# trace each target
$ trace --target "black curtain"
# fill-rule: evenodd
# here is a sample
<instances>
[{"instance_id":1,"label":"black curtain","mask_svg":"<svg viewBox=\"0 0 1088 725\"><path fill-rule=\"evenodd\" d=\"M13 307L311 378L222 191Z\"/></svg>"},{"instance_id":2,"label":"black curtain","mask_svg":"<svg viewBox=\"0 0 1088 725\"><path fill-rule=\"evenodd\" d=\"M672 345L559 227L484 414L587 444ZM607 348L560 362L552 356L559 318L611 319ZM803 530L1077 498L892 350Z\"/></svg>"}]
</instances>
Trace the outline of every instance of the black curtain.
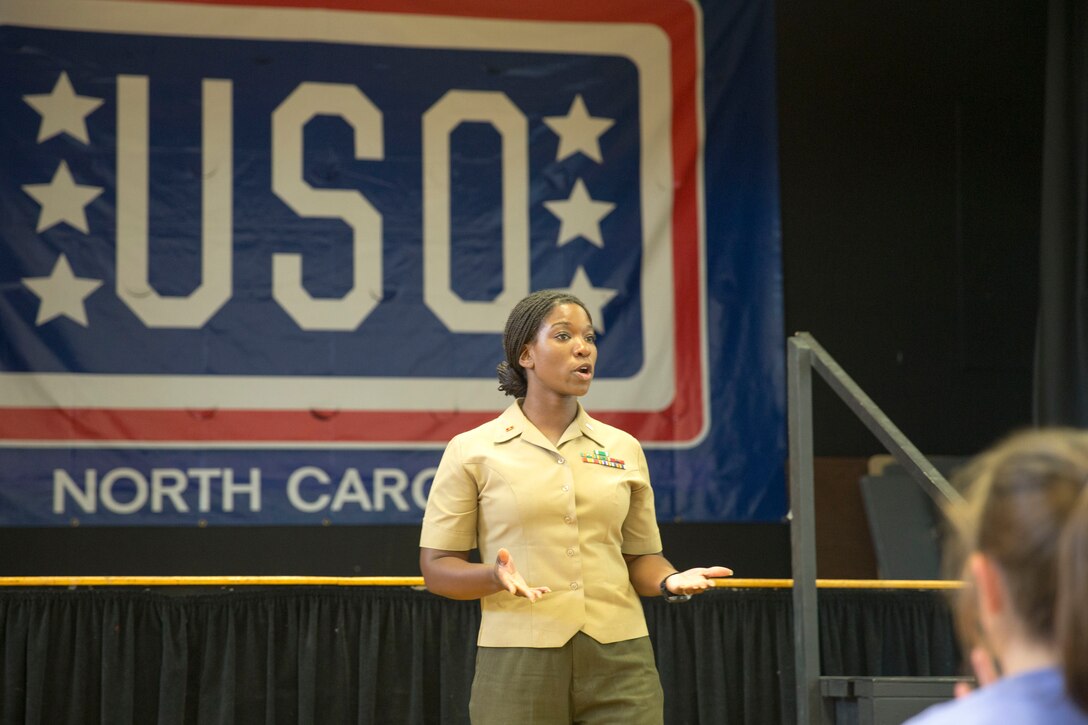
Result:
<instances>
[{"instance_id":1,"label":"black curtain","mask_svg":"<svg viewBox=\"0 0 1088 725\"><path fill-rule=\"evenodd\" d=\"M1069 425L1088 427L1088 0L1049 0L1041 221L1040 296L1035 372L1035 420L1038 425Z\"/></svg>"},{"instance_id":2,"label":"black curtain","mask_svg":"<svg viewBox=\"0 0 1088 725\"><path fill-rule=\"evenodd\" d=\"M0 723L25 725L294 723L319 725L356 723L465 724L479 618L477 602L455 602L410 589L330 588L250 589L232 590L0 590ZM789 590L715 590L682 605L646 599L645 608L666 696L666 722L671 725L748 723L762 725L792 722L794 713L791 594ZM824 675L956 675L958 656L945 598L934 592L825 590L820 593L820 624Z\"/></svg>"}]
</instances>

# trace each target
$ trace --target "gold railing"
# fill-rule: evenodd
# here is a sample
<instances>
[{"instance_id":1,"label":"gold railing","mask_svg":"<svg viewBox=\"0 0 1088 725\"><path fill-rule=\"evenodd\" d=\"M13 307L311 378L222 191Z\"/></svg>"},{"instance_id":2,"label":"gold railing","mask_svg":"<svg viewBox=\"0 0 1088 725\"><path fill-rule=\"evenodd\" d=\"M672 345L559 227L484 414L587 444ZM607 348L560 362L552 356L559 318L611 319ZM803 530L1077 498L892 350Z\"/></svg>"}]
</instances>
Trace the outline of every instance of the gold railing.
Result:
<instances>
[{"instance_id":1,"label":"gold railing","mask_svg":"<svg viewBox=\"0 0 1088 725\"><path fill-rule=\"evenodd\" d=\"M424 587L423 577L346 577L324 576L8 576L0 578L0 587L160 587L183 586L222 587L261 586ZM961 582L942 580L882 580L816 579L817 588L832 589L913 589L940 590L961 588ZM726 578L716 581L716 588L789 588L793 586L793 579Z\"/></svg>"}]
</instances>

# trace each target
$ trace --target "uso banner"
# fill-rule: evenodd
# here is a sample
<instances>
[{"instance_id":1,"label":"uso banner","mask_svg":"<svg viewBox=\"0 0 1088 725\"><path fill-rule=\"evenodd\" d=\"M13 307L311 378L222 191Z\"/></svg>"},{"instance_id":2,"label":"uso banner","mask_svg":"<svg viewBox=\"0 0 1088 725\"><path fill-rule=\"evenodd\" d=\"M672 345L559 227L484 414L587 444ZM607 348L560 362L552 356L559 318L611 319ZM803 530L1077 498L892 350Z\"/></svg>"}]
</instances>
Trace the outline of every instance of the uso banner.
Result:
<instances>
[{"instance_id":1,"label":"uso banner","mask_svg":"<svg viewBox=\"0 0 1088 725\"><path fill-rule=\"evenodd\" d=\"M769 0L737 0L706 7L681 0L479 2L366 0L194 2L95 0L5 0L0 7L0 480L0 526L417 523L443 446L452 435L488 420L507 405L495 379L505 317L517 299L540 288L568 288L585 301L600 333L597 378L584 403L591 413L630 432L644 442L663 521L777 520L785 513L783 354L773 78L773 9Z\"/></svg>"}]
</instances>

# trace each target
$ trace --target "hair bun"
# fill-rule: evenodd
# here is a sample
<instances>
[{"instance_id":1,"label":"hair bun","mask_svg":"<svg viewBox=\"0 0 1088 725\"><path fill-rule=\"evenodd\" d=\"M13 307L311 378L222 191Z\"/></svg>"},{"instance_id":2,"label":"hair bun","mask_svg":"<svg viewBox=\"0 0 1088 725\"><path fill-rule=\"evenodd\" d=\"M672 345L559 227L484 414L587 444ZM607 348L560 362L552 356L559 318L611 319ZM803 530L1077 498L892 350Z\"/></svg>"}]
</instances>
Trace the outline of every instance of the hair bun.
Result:
<instances>
[{"instance_id":1,"label":"hair bun","mask_svg":"<svg viewBox=\"0 0 1088 725\"><path fill-rule=\"evenodd\" d=\"M499 383L498 389L507 395L515 397L524 397L527 390L527 381L521 371L514 367L504 360L497 365L497 372Z\"/></svg>"}]
</instances>

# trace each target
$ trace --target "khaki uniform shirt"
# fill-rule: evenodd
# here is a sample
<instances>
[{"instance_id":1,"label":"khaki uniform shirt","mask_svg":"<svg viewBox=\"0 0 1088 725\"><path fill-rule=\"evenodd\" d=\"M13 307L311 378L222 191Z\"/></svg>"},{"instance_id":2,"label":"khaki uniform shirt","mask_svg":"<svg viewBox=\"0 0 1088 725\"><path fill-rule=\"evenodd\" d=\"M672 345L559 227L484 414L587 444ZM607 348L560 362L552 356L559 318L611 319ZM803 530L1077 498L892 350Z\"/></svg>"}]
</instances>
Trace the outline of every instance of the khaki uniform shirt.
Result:
<instances>
[{"instance_id":1,"label":"khaki uniform shirt","mask_svg":"<svg viewBox=\"0 0 1088 725\"><path fill-rule=\"evenodd\" d=\"M555 447L524 415L517 402L495 420L453 438L446 449L433 482L424 517L420 546L462 552L478 547L483 562L493 562L502 546L511 552L515 566L530 586L548 586L553 590L536 603L503 591L483 598L478 644L485 647L559 647L580 630L604 644L648 635L640 600L630 581L623 554L655 554L662 550L644 452L635 437L589 417L582 407Z\"/></svg>"}]
</instances>

